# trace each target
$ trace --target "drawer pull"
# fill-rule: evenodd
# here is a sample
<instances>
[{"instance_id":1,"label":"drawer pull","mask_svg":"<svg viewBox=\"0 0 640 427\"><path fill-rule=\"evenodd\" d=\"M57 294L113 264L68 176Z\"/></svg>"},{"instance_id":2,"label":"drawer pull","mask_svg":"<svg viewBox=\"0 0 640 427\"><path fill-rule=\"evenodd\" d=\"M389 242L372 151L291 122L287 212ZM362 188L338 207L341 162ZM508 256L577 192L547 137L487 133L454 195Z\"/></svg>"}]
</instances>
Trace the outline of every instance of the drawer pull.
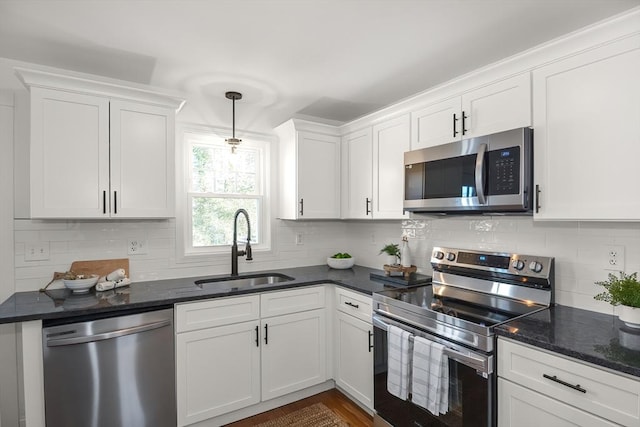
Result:
<instances>
[{"instance_id":1,"label":"drawer pull","mask_svg":"<svg viewBox=\"0 0 640 427\"><path fill-rule=\"evenodd\" d=\"M557 378L557 376L550 376L546 374L543 374L543 377L550 380L558 383L578 391L582 393L586 393L586 389L582 388L578 383L578 385L574 385L566 382Z\"/></svg>"},{"instance_id":2,"label":"drawer pull","mask_svg":"<svg viewBox=\"0 0 640 427\"><path fill-rule=\"evenodd\" d=\"M355 308L357 308L355 309L359 308L359 305L358 304L354 304L350 302L345 302L345 304Z\"/></svg>"}]
</instances>

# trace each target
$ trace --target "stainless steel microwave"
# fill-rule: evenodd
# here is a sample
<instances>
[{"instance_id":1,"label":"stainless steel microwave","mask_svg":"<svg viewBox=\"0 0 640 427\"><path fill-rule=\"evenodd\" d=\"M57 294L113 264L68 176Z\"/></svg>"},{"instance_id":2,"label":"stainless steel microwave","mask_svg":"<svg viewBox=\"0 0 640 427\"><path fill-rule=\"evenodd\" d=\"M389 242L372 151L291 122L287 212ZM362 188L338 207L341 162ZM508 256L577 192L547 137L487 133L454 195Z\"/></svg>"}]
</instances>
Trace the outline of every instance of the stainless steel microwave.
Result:
<instances>
[{"instance_id":1,"label":"stainless steel microwave","mask_svg":"<svg viewBox=\"0 0 640 427\"><path fill-rule=\"evenodd\" d=\"M405 172L404 211L439 213L445 214L458 213L531 213L533 198L533 130L529 128L520 128L512 130L407 152L404 154Z\"/></svg>"}]
</instances>

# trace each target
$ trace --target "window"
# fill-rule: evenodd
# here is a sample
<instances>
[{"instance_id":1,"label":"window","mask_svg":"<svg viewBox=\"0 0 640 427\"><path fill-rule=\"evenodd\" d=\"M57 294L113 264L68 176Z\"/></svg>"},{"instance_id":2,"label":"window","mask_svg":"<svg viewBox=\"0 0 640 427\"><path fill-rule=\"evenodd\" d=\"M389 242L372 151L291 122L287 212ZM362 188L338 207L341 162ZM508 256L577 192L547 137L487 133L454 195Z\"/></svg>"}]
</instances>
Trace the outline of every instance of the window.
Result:
<instances>
[{"instance_id":1,"label":"window","mask_svg":"<svg viewBox=\"0 0 640 427\"><path fill-rule=\"evenodd\" d=\"M185 211L186 220L185 243L187 254L227 252L233 240L233 225L235 212L242 207L249 213L251 231L251 245L258 249L268 247L268 208L265 201L266 191L266 161L268 157L267 144L263 142L243 140L234 153L222 137L208 132L185 131L184 136L185 155L187 156L187 181ZM247 230L245 218L241 215L238 219L238 242L246 242Z\"/></svg>"}]
</instances>

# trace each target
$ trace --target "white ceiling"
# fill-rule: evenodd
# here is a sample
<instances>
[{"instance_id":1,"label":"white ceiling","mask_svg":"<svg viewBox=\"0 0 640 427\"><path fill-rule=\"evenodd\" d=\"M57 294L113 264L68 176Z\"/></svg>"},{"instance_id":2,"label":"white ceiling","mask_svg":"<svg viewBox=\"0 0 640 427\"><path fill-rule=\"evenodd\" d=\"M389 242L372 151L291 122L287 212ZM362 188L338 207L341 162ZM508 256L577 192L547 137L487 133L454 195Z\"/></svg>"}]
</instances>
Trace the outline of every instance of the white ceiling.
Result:
<instances>
[{"instance_id":1,"label":"white ceiling","mask_svg":"<svg viewBox=\"0 0 640 427\"><path fill-rule=\"evenodd\" d=\"M230 90L241 91L245 97L236 103L237 128L264 131L293 116L313 116L329 121L346 122L487 64L639 5L640 0L83 0L0 0L0 57L152 85L184 93L188 101L186 113L191 121L228 127L231 107L223 92Z\"/></svg>"}]
</instances>

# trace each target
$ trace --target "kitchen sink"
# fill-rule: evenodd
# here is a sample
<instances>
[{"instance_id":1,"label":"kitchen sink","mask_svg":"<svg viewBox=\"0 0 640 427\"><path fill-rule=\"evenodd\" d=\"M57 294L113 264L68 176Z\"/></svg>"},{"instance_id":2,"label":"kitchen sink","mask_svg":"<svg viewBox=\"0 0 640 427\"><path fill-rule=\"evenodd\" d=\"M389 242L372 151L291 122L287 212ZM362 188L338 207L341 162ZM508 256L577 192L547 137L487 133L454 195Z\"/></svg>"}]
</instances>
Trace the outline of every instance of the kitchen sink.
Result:
<instances>
[{"instance_id":1,"label":"kitchen sink","mask_svg":"<svg viewBox=\"0 0 640 427\"><path fill-rule=\"evenodd\" d=\"M195 281L195 284L201 287L214 287L222 289L232 289L249 288L257 286L275 284L295 280L293 277L278 273L266 273L262 274L256 274L237 276L203 279Z\"/></svg>"}]
</instances>

